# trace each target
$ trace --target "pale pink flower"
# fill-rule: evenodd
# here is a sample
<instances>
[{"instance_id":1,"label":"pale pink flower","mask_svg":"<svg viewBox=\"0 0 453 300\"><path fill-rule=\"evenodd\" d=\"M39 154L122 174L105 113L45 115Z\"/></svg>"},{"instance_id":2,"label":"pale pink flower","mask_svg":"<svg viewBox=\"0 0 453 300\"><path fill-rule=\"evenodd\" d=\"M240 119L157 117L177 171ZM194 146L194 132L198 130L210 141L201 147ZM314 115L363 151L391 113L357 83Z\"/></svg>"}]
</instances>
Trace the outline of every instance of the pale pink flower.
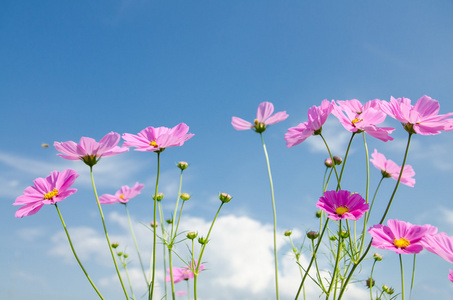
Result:
<instances>
[{"instance_id":1,"label":"pale pink flower","mask_svg":"<svg viewBox=\"0 0 453 300\"><path fill-rule=\"evenodd\" d=\"M442 232L440 233L430 235L426 235L422 241L424 248L433 253L436 254L447 261L453 264L453 237L448 236ZM448 277L451 282L453 282L453 270L450 269Z\"/></svg>"},{"instance_id":2,"label":"pale pink flower","mask_svg":"<svg viewBox=\"0 0 453 300\"><path fill-rule=\"evenodd\" d=\"M400 98L396 99L391 97L390 102L382 101L380 102L381 110L390 116L403 123L404 128L410 133L415 133L423 135L430 135L439 134L442 130L447 131L453 130L453 119L449 119L453 114L453 112L443 115L439 115L440 106L437 100L435 100L425 95L418 100L414 106L411 105L411 100L407 98Z\"/></svg>"},{"instance_id":3,"label":"pale pink flower","mask_svg":"<svg viewBox=\"0 0 453 300\"><path fill-rule=\"evenodd\" d=\"M178 291L174 293L176 294L174 295L183 296L187 294L187 291Z\"/></svg>"},{"instance_id":4,"label":"pale pink flower","mask_svg":"<svg viewBox=\"0 0 453 300\"><path fill-rule=\"evenodd\" d=\"M328 214L328 218L336 221L342 219L348 219L356 221L369 209L369 204L358 194L351 194L351 192L344 190L337 191L326 191L323 196L319 200L315 206L319 208Z\"/></svg>"},{"instance_id":5,"label":"pale pink flower","mask_svg":"<svg viewBox=\"0 0 453 300\"><path fill-rule=\"evenodd\" d=\"M401 171L401 167L391 160L387 160L383 154L377 152L376 148L370 160L377 169L381 170L382 175L387 178L390 177L395 178L393 179L398 180ZM413 177L415 173L411 165L405 165L401 178L400 182L411 187L413 187L415 183L415 179Z\"/></svg>"},{"instance_id":6,"label":"pale pink flower","mask_svg":"<svg viewBox=\"0 0 453 300\"><path fill-rule=\"evenodd\" d=\"M75 193L78 189L70 189L71 186L79 175L75 170L68 169L62 172L54 171L46 178L37 178L33 181L34 185L26 188L23 195L16 198L14 205L24 205L15 212L15 217L22 217L36 214L44 204L54 204L65 199L67 197Z\"/></svg>"},{"instance_id":7,"label":"pale pink flower","mask_svg":"<svg viewBox=\"0 0 453 300\"><path fill-rule=\"evenodd\" d=\"M413 225L408 222L395 220L387 220L387 226L381 224L375 225L368 230L368 231L372 237L372 245L380 249L392 250L399 254L420 253L423 249L422 241L426 234L430 234L432 229L431 226L426 225L422 226L418 225Z\"/></svg>"},{"instance_id":8,"label":"pale pink flower","mask_svg":"<svg viewBox=\"0 0 453 300\"><path fill-rule=\"evenodd\" d=\"M173 277L174 283L180 282L180 281L184 280L188 280L194 278L193 268L196 267L192 262L190 267L186 266L187 267L179 268L173 267ZM201 264L200 263L198 271L201 271L205 269L205 265ZM167 275L166 279L167 283L171 281L171 276ZM167 273L170 274L170 269L167 269ZM197 263L195 260L195 264Z\"/></svg>"},{"instance_id":9,"label":"pale pink flower","mask_svg":"<svg viewBox=\"0 0 453 300\"><path fill-rule=\"evenodd\" d=\"M237 117L232 117L231 125L237 130L246 130L253 129L259 133L264 132L267 126L280 122L286 119L289 115L285 111L279 112L272 115L274 111L274 107L272 103L268 102L262 102L258 107L257 116L253 124L247 121Z\"/></svg>"},{"instance_id":10,"label":"pale pink flower","mask_svg":"<svg viewBox=\"0 0 453 300\"><path fill-rule=\"evenodd\" d=\"M106 135L98 142L91 138L87 137L81 137L79 144L72 141L62 142L54 142L55 149L63 154L56 154L68 160L81 160L88 165L91 166L95 165L101 157L106 157L111 156L125 152L130 150L126 147L119 147L117 145L120 140L120 134L113 132L111 132Z\"/></svg>"},{"instance_id":11,"label":"pale pink flower","mask_svg":"<svg viewBox=\"0 0 453 300\"><path fill-rule=\"evenodd\" d=\"M160 152L169 147L181 146L189 139L195 135L188 132L190 128L185 123L181 123L172 128L162 127L148 127L144 129L136 135L124 133L122 137L125 141L122 146L131 147L136 147L135 151L143 151Z\"/></svg>"},{"instance_id":12,"label":"pale pink flower","mask_svg":"<svg viewBox=\"0 0 453 300\"><path fill-rule=\"evenodd\" d=\"M308 121L300 124L295 127L289 128L287 133L285 134L285 138L286 144L288 148L292 147L301 143L311 136L320 134L322 130L322 126L327 119L333 108L333 101L323 100L320 106L312 106L308 111Z\"/></svg>"},{"instance_id":13,"label":"pale pink flower","mask_svg":"<svg viewBox=\"0 0 453 300\"><path fill-rule=\"evenodd\" d=\"M394 139L388 135L396 128L384 127L378 127L376 126L384 121L387 115L379 109L379 100L374 100L367 102L363 107L358 100L354 99L353 100L341 101L337 101L339 105L335 105L332 114L336 116L347 131L360 133L361 132L365 132L372 136L385 142Z\"/></svg>"},{"instance_id":14,"label":"pale pink flower","mask_svg":"<svg viewBox=\"0 0 453 300\"><path fill-rule=\"evenodd\" d=\"M144 185L137 182L136 182L134 186L131 189L130 187L126 185L121 187L121 189L114 194L116 195L106 194L105 194L99 197L99 200L100 204L106 204L121 203L125 204L126 203L131 199L138 195L142 189L143 189Z\"/></svg>"}]
</instances>

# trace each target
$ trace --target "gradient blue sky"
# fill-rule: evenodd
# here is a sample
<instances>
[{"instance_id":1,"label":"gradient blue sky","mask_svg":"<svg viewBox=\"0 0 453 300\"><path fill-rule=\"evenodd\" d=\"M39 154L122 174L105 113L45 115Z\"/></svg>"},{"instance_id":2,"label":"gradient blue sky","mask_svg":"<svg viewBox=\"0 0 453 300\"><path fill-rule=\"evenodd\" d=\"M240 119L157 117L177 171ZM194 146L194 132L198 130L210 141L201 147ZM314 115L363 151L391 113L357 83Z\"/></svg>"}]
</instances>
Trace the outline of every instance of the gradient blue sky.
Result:
<instances>
[{"instance_id":1,"label":"gradient blue sky","mask_svg":"<svg viewBox=\"0 0 453 300\"><path fill-rule=\"evenodd\" d=\"M279 232L292 228L296 236L316 227L315 204L320 195L326 153L316 136L296 147L287 150L283 137L287 129L307 120L307 109L325 99L343 100L356 98L364 102L374 98L407 97L415 101L425 94L440 101L442 114L453 111L453 3L449 1L261 1L159 1L137 0L59 2L17 0L0 3L0 97L2 105L0 163L2 258L0 265L0 297L6 299L95 299L95 295L72 257L57 214L49 205L33 216L15 220L13 202L36 177L46 177L51 171L75 168L81 175L74 186L80 190L59 206L89 273L109 300L122 299L107 252L86 166L57 157L55 148L42 148L40 144L79 139L84 135L100 140L107 132L136 133L148 126L172 126L185 121L195 136L182 147L167 149L162 156L161 188L166 195L165 209L170 213L177 193L178 170L174 164L183 159L191 164L186 172L183 190L193 195L186 208L183 229L205 232L218 206L217 193L226 191L235 197L222 211L206 253L209 276L200 277L200 299L272 299L272 213L265 162L259 136L251 131L237 133L230 124L232 115L253 121L259 102L272 101L277 111L286 110L290 116L286 121L272 126L265 133L275 184ZM414 136L408 160L416 171L416 188L401 186L389 216L417 224L430 223L452 236L453 210L451 196L453 139L450 132L435 136ZM99 193L113 193L122 186L142 182L147 186L129 207L146 256L150 233L138 223L150 221L156 166L156 154L132 152L103 159L94 168ZM435 255L424 253L418 257L416 286L411 299L449 299L453 297L453 284L446 278L451 265ZM300 281L287 242L281 237L279 258L282 277L282 299L292 299ZM375 148L400 165L407 135L397 121L388 118L384 125L395 127L395 141L386 143L367 137L370 153ZM345 176L347 188L364 193L364 165L363 144L356 138ZM114 205L104 208L111 236L126 245L133 259L133 245L127 235L123 207ZM331 115L323 131L335 154L342 156L350 136ZM385 258L376 280L398 289L400 285L397 255L380 250ZM382 190L382 202L375 204L382 209L394 184L389 178ZM358 282L349 299L362 299L364 282ZM129 266L141 284L136 258ZM372 168L372 191L381 174ZM308 294L316 298L320 294L313 287ZM356 280L368 279L365 270ZM407 258L408 275L412 258Z\"/></svg>"}]
</instances>

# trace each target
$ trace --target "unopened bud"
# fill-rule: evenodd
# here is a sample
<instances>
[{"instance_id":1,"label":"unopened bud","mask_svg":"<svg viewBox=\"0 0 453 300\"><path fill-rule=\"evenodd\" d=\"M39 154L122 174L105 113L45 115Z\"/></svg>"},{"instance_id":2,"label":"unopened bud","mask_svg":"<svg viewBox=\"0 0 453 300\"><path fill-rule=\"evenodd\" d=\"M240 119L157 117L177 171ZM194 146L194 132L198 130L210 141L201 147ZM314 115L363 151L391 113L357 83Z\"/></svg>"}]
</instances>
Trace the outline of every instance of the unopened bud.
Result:
<instances>
[{"instance_id":1,"label":"unopened bud","mask_svg":"<svg viewBox=\"0 0 453 300\"><path fill-rule=\"evenodd\" d=\"M319 235L319 233L315 231L310 231L307 233L307 237L312 240L316 239Z\"/></svg>"},{"instance_id":2,"label":"unopened bud","mask_svg":"<svg viewBox=\"0 0 453 300\"><path fill-rule=\"evenodd\" d=\"M336 236L330 236L329 239L330 241L334 241L337 240Z\"/></svg>"},{"instance_id":3,"label":"unopened bud","mask_svg":"<svg viewBox=\"0 0 453 300\"><path fill-rule=\"evenodd\" d=\"M115 242L111 244L111 247L114 249L118 247L119 245L120 244Z\"/></svg>"},{"instance_id":4,"label":"unopened bud","mask_svg":"<svg viewBox=\"0 0 453 300\"><path fill-rule=\"evenodd\" d=\"M122 256L123 254L123 252L118 252L117 254L118 256Z\"/></svg>"},{"instance_id":5,"label":"unopened bud","mask_svg":"<svg viewBox=\"0 0 453 300\"><path fill-rule=\"evenodd\" d=\"M184 170L188 168L188 163L186 162L182 161L178 163L177 166L179 168L182 170Z\"/></svg>"},{"instance_id":6,"label":"unopened bud","mask_svg":"<svg viewBox=\"0 0 453 300\"><path fill-rule=\"evenodd\" d=\"M195 232L189 232L186 236L187 238L192 240L196 238L198 234Z\"/></svg>"},{"instance_id":7,"label":"unopened bud","mask_svg":"<svg viewBox=\"0 0 453 300\"><path fill-rule=\"evenodd\" d=\"M382 261L382 257L383 258L381 254L377 253L375 253L374 252L373 257L376 261Z\"/></svg>"},{"instance_id":8,"label":"unopened bud","mask_svg":"<svg viewBox=\"0 0 453 300\"><path fill-rule=\"evenodd\" d=\"M180 197L183 201L186 201L190 199L192 197L187 193L182 193Z\"/></svg>"},{"instance_id":9,"label":"unopened bud","mask_svg":"<svg viewBox=\"0 0 453 300\"><path fill-rule=\"evenodd\" d=\"M375 285L375 281L372 279L370 278L366 280L366 286L369 288L373 287Z\"/></svg>"},{"instance_id":10,"label":"unopened bud","mask_svg":"<svg viewBox=\"0 0 453 300\"><path fill-rule=\"evenodd\" d=\"M342 230L344 231L339 232L339 235L343 238L348 238L349 236L349 232L347 231Z\"/></svg>"},{"instance_id":11,"label":"unopened bud","mask_svg":"<svg viewBox=\"0 0 453 300\"><path fill-rule=\"evenodd\" d=\"M172 224L173 222L173 220L171 219L167 219L166 222L168 224Z\"/></svg>"},{"instance_id":12,"label":"unopened bud","mask_svg":"<svg viewBox=\"0 0 453 300\"><path fill-rule=\"evenodd\" d=\"M154 197L153 195L153 199L159 201L160 201L164 198L164 194L162 193L157 193Z\"/></svg>"},{"instance_id":13,"label":"unopened bud","mask_svg":"<svg viewBox=\"0 0 453 300\"><path fill-rule=\"evenodd\" d=\"M156 221L157 222L151 221L150 225L153 229L154 228L158 227L158 222Z\"/></svg>"},{"instance_id":14,"label":"unopened bud","mask_svg":"<svg viewBox=\"0 0 453 300\"><path fill-rule=\"evenodd\" d=\"M129 256L126 254L124 254L123 257L126 258Z\"/></svg>"},{"instance_id":15,"label":"unopened bud","mask_svg":"<svg viewBox=\"0 0 453 300\"><path fill-rule=\"evenodd\" d=\"M317 219L318 218L321 218L322 214L322 210L318 210L315 215Z\"/></svg>"},{"instance_id":16,"label":"unopened bud","mask_svg":"<svg viewBox=\"0 0 453 300\"><path fill-rule=\"evenodd\" d=\"M390 288L385 285L383 285L382 288L382 290L386 293L390 295L394 293L394 289L390 287Z\"/></svg>"},{"instance_id":17,"label":"unopened bud","mask_svg":"<svg viewBox=\"0 0 453 300\"><path fill-rule=\"evenodd\" d=\"M221 193L219 194L219 198L223 203L227 203L230 202L230 201L232 198L229 194L225 193Z\"/></svg>"},{"instance_id":18,"label":"unopened bud","mask_svg":"<svg viewBox=\"0 0 453 300\"><path fill-rule=\"evenodd\" d=\"M202 237L200 237L199 236L198 241L201 245L204 245L208 243L206 242L208 242L206 238Z\"/></svg>"},{"instance_id":19,"label":"unopened bud","mask_svg":"<svg viewBox=\"0 0 453 300\"><path fill-rule=\"evenodd\" d=\"M284 236L289 236L293 233L292 232L291 230L287 230L284 232Z\"/></svg>"},{"instance_id":20,"label":"unopened bud","mask_svg":"<svg viewBox=\"0 0 453 300\"><path fill-rule=\"evenodd\" d=\"M333 163L331 159L329 158L327 158L324 162L324 163L327 168L331 168L333 165Z\"/></svg>"},{"instance_id":21,"label":"unopened bud","mask_svg":"<svg viewBox=\"0 0 453 300\"><path fill-rule=\"evenodd\" d=\"M333 159L333 163L334 161L335 165L340 165L342 162L342 158L338 156L334 156Z\"/></svg>"}]
</instances>

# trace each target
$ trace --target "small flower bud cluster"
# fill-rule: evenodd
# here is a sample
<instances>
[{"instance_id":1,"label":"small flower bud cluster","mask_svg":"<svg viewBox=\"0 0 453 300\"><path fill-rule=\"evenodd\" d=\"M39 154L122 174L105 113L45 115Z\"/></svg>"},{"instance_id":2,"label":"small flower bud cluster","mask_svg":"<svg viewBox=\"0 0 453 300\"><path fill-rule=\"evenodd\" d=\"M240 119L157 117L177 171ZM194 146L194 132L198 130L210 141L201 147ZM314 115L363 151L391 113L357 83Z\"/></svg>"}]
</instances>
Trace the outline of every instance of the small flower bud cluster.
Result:
<instances>
[{"instance_id":1,"label":"small flower bud cluster","mask_svg":"<svg viewBox=\"0 0 453 300\"><path fill-rule=\"evenodd\" d=\"M232 200L232 196L226 193L220 193L219 196L220 201L224 202L222 203L226 203L230 202L231 198Z\"/></svg>"},{"instance_id":2,"label":"small flower bud cluster","mask_svg":"<svg viewBox=\"0 0 453 300\"><path fill-rule=\"evenodd\" d=\"M307 237L312 240L316 239L319 235L319 233L315 231L310 231L307 233Z\"/></svg>"},{"instance_id":3,"label":"small flower bud cluster","mask_svg":"<svg viewBox=\"0 0 453 300\"><path fill-rule=\"evenodd\" d=\"M184 201L186 201L190 199L192 197L187 193L182 193L180 196L180 198Z\"/></svg>"},{"instance_id":4,"label":"small flower bud cluster","mask_svg":"<svg viewBox=\"0 0 453 300\"><path fill-rule=\"evenodd\" d=\"M188 163L184 161L180 161L177 165L177 167L181 169L182 170L184 170L188 168Z\"/></svg>"},{"instance_id":5,"label":"small flower bud cluster","mask_svg":"<svg viewBox=\"0 0 453 300\"><path fill-rule=\"evenodd\" d=\"M388 294L391 295L394 293L394 289L390 287L390 288L385 285L383 285L382 288L383 291Z\"/></svg>"},{"instance_id":6,"label":"small flower bud cluster","mask_svg":"<svg viewBox=\"0 0 453 300\"><path fill-rule=\"evenodd\" d=\"M373 257L375 260L376 261L382 261L383 258L381 254L377 253L375 253L374 252Z\"/></svg>"},{"instance_id":7,"label":"small flower bud cluster","mask_svg":"<svg viewBox=\"0 0 453 300\"><path fill-rule=\"evenodd\" d=\"M188 239L193 240L199 235L195 232L189 232L186 236Z\"/></svg>"},{"instance_id":8,"label":"small flower bud cluster","mask_svg":"<svg viewBox=\"0 0 453 300\"><path fill-rule=\"evenodd\" d=\"M291 235L292 233L292 231L291 230L287 230L284 232L284 236L288 236L287 237Z\"/></svg>"}]
</instances>

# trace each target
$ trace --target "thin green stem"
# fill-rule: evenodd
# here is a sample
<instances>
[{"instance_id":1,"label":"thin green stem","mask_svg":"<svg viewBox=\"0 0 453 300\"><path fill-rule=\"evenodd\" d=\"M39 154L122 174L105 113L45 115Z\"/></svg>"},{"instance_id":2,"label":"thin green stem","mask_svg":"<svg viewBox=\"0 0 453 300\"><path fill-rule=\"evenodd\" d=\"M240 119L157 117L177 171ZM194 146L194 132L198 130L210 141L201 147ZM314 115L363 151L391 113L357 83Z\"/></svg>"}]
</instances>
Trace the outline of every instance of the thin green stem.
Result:
<instances>
[{"instance_id":1,"label":"thin green stem","mask_svg":"<svg viewBox=\"0 0 453 300\"><path fill-rule=\"evenodd\" d=\"M403 265L402 258L401 254L399 254L399 258L401 271L401 278L402 294L402 300L404 300L404 278Z\"/></svg>"},{"instance_id":2,"label":"thin green stem","mask_svg":"<svg viewBox=\"0 0 453 300\"><path fill-rule=\"evenodd\" d=\"M153 243L152 264L152 274L151 281L150 285L151 285L149 297L149 300L153 299L154 288L155 282L156 251L157 233L155 229L153 231ZM156 179L155 194L154 199L153 218L154 226L156 225L157 205L158 183L159 185L160 163L160 152L157 152L157 174ZM163 224L160 225L163 226Z\"/></svg>"},{"instance_id":3,"label":"thin green stem","mask_svg":"<svg viewBox=\"0 0 453 300\"><path fill-rule=\"evenodd\" d=\"M338 181L338 183L337 190L341 189L340 183L343 175L344 170L348 156L350 148L352 144L352 141L356 133L357 132L353 132L349 142L348 145L343 161L343 163L340 174Z\"/></svg>"},{"instance_id":4,"label":"thin green stem","mask_svg":"<svg viewBox=\"0 0 453 300\"><path fill-rule=\"evenodd\" d=\"M333 271L331 282L328 290L326 294L326 299L328 299L332 288L334 285L335 284L336 286L336 276L339 271L338 268L339 263L341 254L343 238L342 237L341 219L340 218L339 223L338 240L338 244L337 251L336 260Z\"/></svg>"},{"instance_id":5,"label":"thin green stem","mask_svg":"<svg viewBox=\"0 0 453 300\"><path fill-rule=\"evenodd\" d=\"M336 168L336 163L335 165L334 160L329 147L325 139L322 134L319 134L323 141L326 147L329 154L330 158L332 162L332 166L335 172L338 187L340 187L341 175L339 178Z\"/></svg>"},{"instance_id":6,"label":"thin green stem","mask_svg":"<svg viewBox=\"0 0 453 300\"><path fill-rule=\"evenodd\" d=\"M370 283L369 287L370 291L370 300L373 300L372 288L373 286L373 274L375 265L377 261L378 260L374 260L374 262L371 270L370 279Z\"/></svg>"},{"instance_id":7,"label":"thin green stem","mask_svg":"<svg viewBox=\"0 0 453 300\"><path fill-rule=\"evenodd\" d=\"M124 205L125 207L128 219L129 226L132 238L133 238L134 244L136 249L140 264L144 277L147 286L148 285L149 285L148 281L144 267L143 263L138 246L138 245L135 234L133 228L129 211L127 204L126 202Z\"/></svg>"},{"instance_id":8,"label":"thin green stem","mask_svg":"<svg viewBox=\"0 0 453 300\"><path fill-rule=\"evenodd\" d=\"M415 277L416 261L416 254L414 253L413 265L412 274L411 284L410 297L411 298L412 291L413 289Z\"/></svg>"},{"instance_id":9,"label":"thin green stem","mask_svg":"<svg viewBox=\"0 0 453 300\"><path fill-rule=\"evenodd\" d=\"M269 159L264 139L262 132L260 134L267 165L268 172L270 184L272 202L273 212L273 221L274 225L273 232L274 254L274 260L275 276L276 298L277 300L279 299L278 276L278 267L277 244L277 234L276 230L277 224L277 219L275 202L274 195L273 183L272 178L270 166Z\"/></svg>"},{"instance_id":10,"label":"thin green stem","mask_svg":"<svg viewBox=\"0 0 453 300\"><path fill-rule=\"evenodd\" d=\"M57 211L64 229L69 243L74 256L85 275L88 280L100 298L100 299L104 299L103 297L89 276L87 272L83 266L76 253L71 240L66 226L59 209L57 205L57 203L53 204L55 205Z\"/></svg>"},{"instance_id":11,"label":"thin green stem","mask_svg":"<svg viewBox=\"0 0 453 300\"><path fill-rule=\"evenodd\" d=\"M130 288L131 292L131 296L133 300L135 299L135 297L132 286L129 274L127 269L127 265L125 261L125 258L122 262L122 264L126 274Z\"/></svg>"},{"instance_id":12,"label":"thin green stem","mask_svg":"<svg viewBox=\"0 0 453 300\"><path fill-rule=\"evenodd\" d=\"M94 180L93 171L93 169L91 165L90 168L91 180L96 200L100 214L103 226L104 231L108 245L114 264L119 279L124 293L127 300L128 299L129 300L129 295L128 297L127 291L122 279L113 251L109 238L107 230L105 223L103 212L100 204Z\"/></svg>"}]
</instances>

